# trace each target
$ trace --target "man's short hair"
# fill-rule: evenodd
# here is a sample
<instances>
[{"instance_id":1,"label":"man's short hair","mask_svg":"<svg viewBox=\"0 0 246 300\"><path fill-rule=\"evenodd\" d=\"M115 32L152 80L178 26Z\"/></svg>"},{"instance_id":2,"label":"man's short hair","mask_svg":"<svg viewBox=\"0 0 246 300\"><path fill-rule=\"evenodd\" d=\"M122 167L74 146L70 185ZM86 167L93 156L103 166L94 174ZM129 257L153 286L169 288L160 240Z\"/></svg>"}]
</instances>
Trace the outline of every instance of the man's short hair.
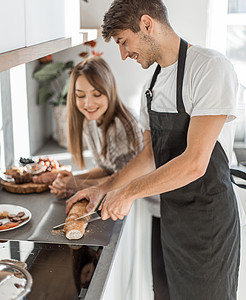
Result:
<instances>
[{"instance_id":1,"label":"man's short hair","mask_svg":"<svg viewBox=\"0 0 246 300\"><path fill-rule=\"evenodd\" d=\"M164 24L170 26L168 19L167 9L162 0L114 0L111 5L108 11L105 13L102 26L102 35L105 41L108 42L112 36L113 37L120 31L129 29L135 33L140 32L140 26L139 26L142 15L146 14Z\"/></svg>"}]
</instances>

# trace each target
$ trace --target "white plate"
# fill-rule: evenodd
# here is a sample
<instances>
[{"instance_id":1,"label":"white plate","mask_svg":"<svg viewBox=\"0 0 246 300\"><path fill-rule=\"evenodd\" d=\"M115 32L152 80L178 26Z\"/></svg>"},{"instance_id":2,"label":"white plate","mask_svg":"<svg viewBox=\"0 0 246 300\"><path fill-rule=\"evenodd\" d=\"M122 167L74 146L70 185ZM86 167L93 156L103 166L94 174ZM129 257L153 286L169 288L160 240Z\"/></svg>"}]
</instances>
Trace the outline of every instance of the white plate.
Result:
<instances>
[{"instance_id":1,"label":"white plate","mask_svg":"<svg viewBox=\"0 0 246 300\"><path fill-rule=\"evenodd\" d=\"M24 212L26 214L24 215L29 217L27 220L12 228L1 230L0 229L0 233L2 232L16 229L24 225L29 222L32 216L30 211L27 209L23 207L15 205L7 204L0 204L0 213L6 211L11 214L16 214L20 212ZM9 219L7 218L3 219L0 219L0 223L1 221L3 224L3 225L8 222L9 222Z\"/></svg>"}]
</instances>

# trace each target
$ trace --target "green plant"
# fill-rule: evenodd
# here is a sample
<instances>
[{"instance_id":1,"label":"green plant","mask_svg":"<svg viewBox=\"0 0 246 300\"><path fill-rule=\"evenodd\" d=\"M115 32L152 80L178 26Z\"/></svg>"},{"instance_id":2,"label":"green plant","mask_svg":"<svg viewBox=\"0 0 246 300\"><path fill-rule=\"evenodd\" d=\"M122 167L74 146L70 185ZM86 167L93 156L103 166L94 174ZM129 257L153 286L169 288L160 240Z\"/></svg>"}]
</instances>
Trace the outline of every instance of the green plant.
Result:
<instances>
[{"instance_id":1,"label":"green plant","mask_svg":"<svg viewBox=\"0 0 246 300\"><path fill-rule=\"evenodd\" d=\"M39 82L38 97L38 104L42 104L48 101L54 105L65 105L68 91L69 83L69 76L74 66L74 61L62 62L56 62L52 60L52 55L48 55L44 57L39 59L40 64L38 69L33 73L33 77ZM83 43L83 47L82 52L78 54L83 60L90 55L101 56L104 52L99 52L94 50L97 42L93 40Z\"/></svg>"},{"instance_id":2,"label":"green plant","mask_svg":"<svg viewBox=\"0 0 246 300\"><path fill-rule=\"evenodd\" d=\"M52 104L57 105L65 105L66 101L69 83L69 75L71 71L74 66L74 61L69 61L65 63L63 62L58 62L50 61L42 57L41 62L46 61L42 67L37 71L33 72L33 77L40 82L38 93L38 104L42 104L50 100Z\"/></svg>"}]
</instances>

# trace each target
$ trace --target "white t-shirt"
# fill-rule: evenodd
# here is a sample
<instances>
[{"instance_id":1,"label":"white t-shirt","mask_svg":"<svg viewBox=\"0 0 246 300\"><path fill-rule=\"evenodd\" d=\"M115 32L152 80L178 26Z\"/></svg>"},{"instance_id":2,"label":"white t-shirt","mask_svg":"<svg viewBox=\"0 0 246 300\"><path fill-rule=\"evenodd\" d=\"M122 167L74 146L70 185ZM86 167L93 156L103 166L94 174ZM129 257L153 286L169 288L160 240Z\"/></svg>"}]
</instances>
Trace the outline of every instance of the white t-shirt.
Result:
<instances>
[{"instance_id":1,"label":"white t-shirt","mask_svg":"<svg viewBox=\"0 0 246 300\"><path fill-rule=\"evenodd\" d=\"M234 122L230 122L236 118L236 106L238 82L236 74L232 65L228 59L216 51L196 46L192 46L188 48L187 53L182 93L185 110L191 117L195 116L212 115L227 115L226 121L219 135L218 139L228 158L229 162L231 162L233 147L233 143L235 128ZM158 112L177 112L176 105L176 89L177 67L177 61L175 63L165 68L161 68L161 71L158 76L153 89L153 97L151 109ZM145 92L150 86L150 79L145 86L142 94L139 124L143 130L150 130L149 123L149 117L147 109L147 102Z\"/></svg>"}]
</instances>

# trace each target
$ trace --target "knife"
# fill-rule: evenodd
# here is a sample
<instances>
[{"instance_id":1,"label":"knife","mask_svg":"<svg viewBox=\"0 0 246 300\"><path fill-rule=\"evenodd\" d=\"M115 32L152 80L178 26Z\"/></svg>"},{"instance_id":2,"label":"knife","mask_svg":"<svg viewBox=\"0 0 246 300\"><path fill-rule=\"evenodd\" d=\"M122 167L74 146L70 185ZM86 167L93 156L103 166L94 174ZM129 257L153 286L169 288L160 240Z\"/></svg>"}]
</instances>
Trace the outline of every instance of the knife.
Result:
<instances>
[{"instance_id":1,"label":"knife","mask_svg":"<svg viewBox=\"0 0 246 300\"><path fill-rule=\"evenodd\" d=\"M86 218L85 221L85 223L89 223L96 220L101 219L101 211L97 209L100 207L100 206L103 200L106 196L106 193L101 199L98 204L95 210L96 211L94 211L82 216L75 219L74 220L74 221L79 220ZM61 223L61 224L54 226L53 229L57 229L64 226L67 223Z\"/></svg>"}]
</instances>

